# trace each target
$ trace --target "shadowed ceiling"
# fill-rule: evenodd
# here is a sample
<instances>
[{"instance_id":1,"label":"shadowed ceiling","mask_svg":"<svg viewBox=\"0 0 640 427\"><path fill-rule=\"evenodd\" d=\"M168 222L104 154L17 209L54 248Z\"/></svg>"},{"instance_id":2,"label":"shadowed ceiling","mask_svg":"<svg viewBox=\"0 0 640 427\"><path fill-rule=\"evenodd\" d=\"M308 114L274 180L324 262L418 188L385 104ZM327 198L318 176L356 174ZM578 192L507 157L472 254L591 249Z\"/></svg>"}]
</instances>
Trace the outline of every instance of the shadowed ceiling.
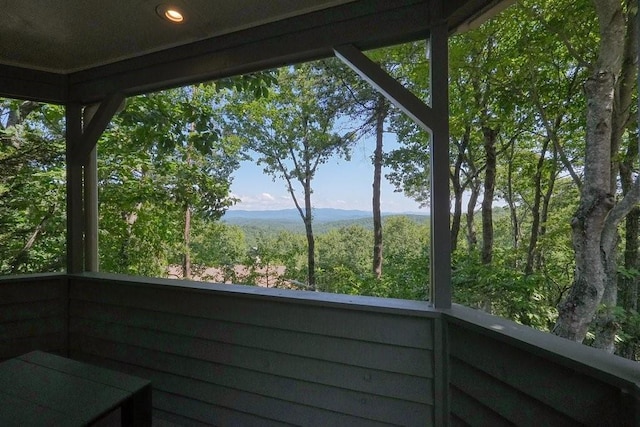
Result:
<instances>
[{"instance_id":1,"label":"shadowed ceiling","mask_svg":"<svg viewBox=\"0 0 640 427\"><path fill-rule=\"evenodd\" d=\"M348 44L362 50L407 41L428 38L431 26L443 22L451 32L471 28L508 4L513 0L85 0L68 1L52 0L20 1L0 0L0 96L60 103L75 102L86 104L99 101L114 93L130 95L312 60L333 55L334 47ZM160 5L174 5L186 15L183 24L171 24L156 13Z\"/></svg>"},{"instance_id":2,"label":"shadowed ceiling","mask_svg":"<svg viewBox=\"0 0 640 427\"><path fill-rule=\"evenodd\" d=\"M6 0L0 15L0 63L58 73L66 73L86 69L193 42L351 2L352 0L211 0L95 0L61 1L57 0L13 1ZM161 18L156 12L157 6L164 3L176 6L185 13L185 21L181 24L173 24Z\"/></svg>"}]
</instances>

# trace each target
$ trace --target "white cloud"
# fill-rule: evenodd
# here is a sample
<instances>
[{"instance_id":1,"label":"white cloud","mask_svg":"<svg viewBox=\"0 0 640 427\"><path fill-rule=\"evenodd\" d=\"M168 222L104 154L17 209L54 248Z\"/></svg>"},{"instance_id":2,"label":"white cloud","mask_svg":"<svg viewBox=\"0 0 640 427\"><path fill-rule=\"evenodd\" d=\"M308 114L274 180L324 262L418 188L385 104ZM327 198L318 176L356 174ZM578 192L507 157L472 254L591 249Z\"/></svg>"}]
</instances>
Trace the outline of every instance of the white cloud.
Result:
<instances>
[{"instance_id":1,"label":"white cloud","mask_svg":"<svg viewBox=\"0 0 640 427\"><path fill-rule=\"evenodd\" d=\"M290 198L285 195L273 195L266 192L256 194L232 194L232 196L240 200L239 202L230 209L245 210L275 210L293 208L294 206Z\"/></svg>"}]
</instances>

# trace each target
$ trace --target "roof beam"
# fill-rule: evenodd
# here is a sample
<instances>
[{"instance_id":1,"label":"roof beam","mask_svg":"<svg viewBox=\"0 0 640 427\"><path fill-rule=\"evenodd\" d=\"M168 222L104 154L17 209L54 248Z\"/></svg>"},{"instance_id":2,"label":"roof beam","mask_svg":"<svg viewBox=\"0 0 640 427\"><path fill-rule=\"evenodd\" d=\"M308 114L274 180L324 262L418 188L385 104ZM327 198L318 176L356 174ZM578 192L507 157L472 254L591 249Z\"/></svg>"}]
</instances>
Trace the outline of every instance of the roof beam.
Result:
<instances>
[{"instance_id":1,"label":"roof beam","mask_svg":"<svg viewBox=\"0 0 640 427\"><path fill-rule=\"evenodd\" d=\"M382 2L372 2L368 0L358 0L354 2L217 37L85 71L70 74L70 99L85 104L96 102L113 92L121 92L128 96L188 84L238 75L332 56L334 45L353 44L362 50L427 37L429 24L428 0L386 0Z\"/></svg>"},{"instance_id":2,"label":"roof beam","mask_svg":"<svg viewBox=\"0 0 640 427\"><path fill-rule=\"evenodd\" d=\"M65 104L67 97L67 78L65 75L4 65L0 65L0 96L9 98L29 100L59 104Z\"/></svg>"},{"instance_id":3,"label":"roof beam","mask_svg":"<svg viewBox=\"0 0 640 427\"><path fill-rule=\"evenodd\" d=\"M351 68L359 75L368 82L379 92L383 95L393 104L404 112L426 131L431 132L434 126L434 118L431 108L420 99L407 89L377 64L352 45L338 46L334 49L335 55Z\"/></svg>"}]
</instances>

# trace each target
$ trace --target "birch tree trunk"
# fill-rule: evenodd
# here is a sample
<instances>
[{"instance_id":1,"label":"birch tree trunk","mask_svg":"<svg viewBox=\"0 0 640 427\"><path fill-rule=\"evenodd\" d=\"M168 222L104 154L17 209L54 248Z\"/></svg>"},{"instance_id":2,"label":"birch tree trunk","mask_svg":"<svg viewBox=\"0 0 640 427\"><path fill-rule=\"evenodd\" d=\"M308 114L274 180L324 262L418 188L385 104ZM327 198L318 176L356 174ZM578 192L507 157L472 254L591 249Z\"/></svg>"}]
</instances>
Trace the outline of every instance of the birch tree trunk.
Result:
<instances>
[{"instance_id":1,"label":"birch tree trunk","mask_svg":"<svg viewBox=\"0 0 640 427\"><path fill-rule=\"evenodd\" d=\"M582 342L601 302L608 283L607 272L611 270L611 265L607 266L615 257L615 245L612 246L611 233L602 241L608 214L615 205L615 198L611 191L612 175L611 160L612 132L616 83L621 72L626 26L622 2L618 0L598 0L594 3L600 27L600 44L597 59L590 76L584 84L587 103L585 160L584 177L579 206L571 221L573 246L575 253L575 271L574 282L567 298L559 307L559 316L553 332L558 335L578 342ZM610 222L607 227L615 225Z\"/></svg>"}]
</instances>

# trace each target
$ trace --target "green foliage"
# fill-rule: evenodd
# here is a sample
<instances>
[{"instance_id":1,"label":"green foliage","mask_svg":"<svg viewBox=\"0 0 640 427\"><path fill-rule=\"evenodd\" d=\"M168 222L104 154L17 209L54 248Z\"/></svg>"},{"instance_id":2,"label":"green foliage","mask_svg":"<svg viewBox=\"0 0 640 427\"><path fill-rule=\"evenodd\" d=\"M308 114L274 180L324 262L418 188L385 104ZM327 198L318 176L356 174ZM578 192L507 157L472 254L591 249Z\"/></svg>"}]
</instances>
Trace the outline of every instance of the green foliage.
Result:
<instances>
[{"instance_id":1,"label":"green foliage","mask_svg":"<svg viewBox=\"0 0 640 427\"><path fill-rule=\"evenodd\" d=\"M419 223L405 216L392 216L384 219L383 226L385 241L383 248L383 275L379 280L372 274L372 249L373 235L372 231L359 226L349 226L332 230L317 237L319 271L318 275L319 289L323 291L384 297L425 300L428 294L428 243L429 235L427 225Z\"/></svg>"},{"instance_id":2,"label":"green foliage","mask_svg":"<svg viewBox=\"0 0 640 427\"><path fill-rule=\"evenodd\" d=\"M232 266L238 264L242 264L245 260L248 249L244 232L240 227L227 225L221 222L199 221L194 226L194 236L191 241L192 245L193 263L199 265L213 267L219 267Z\"/></svg>"},{"instance_id":3,"label":"green foliage","mask_svg":"<svg viewBox=\"0 0 640 427\"><path fill-rule=\"evenodd\" d=\"M263 165L266 174L285 180L290 185L303 184L312 179L318 166L326 162L333 155L338 154L348 159L351 133L341 134L334 130L334 125L339 115L337 108L335 94L327 89L331 87L325 79L322 68L314 64L303 64L293 67L284 67L279 70L277 80L278 84L266 96L257 99L241 93L227 99L229 115L225 116L228 126L228 132L240 139L251 154L256 156L258 164Z\"/></svg>"},{"instance_id":4,"label":"green foliage","mask_svg":"<svg viewBox=\"0 0 640 427\"><path fill-rule=\"evenodd\" d=\"M526 325L548 331L557 316L554 301L549 299L549 284L542 275L537 274L526 276L520 271L513 269L507 253L499 253L494 259L499 260L489 265L483 265L479 260L479 255L471 257L457 253L454 260L454 269L452 281L455 301L462 304L484 310L500 316L512 319Z\"/></svg>"},{"instance_id":5,"label":"green foliage","mask_svg":"<svg viewBox=\"0 0 640 427\"><path fill-rule=\"evenodd\" d=\"M155 276L165 274L168 262L178 260L189 248L184 247L184 213L187 208L200 220L217 220L235 200L229 195L232 172L238 167L240 158L240 145L222 138L220 125L219 92L215 85L209 84L170 90L129 99L125 110L116 117L99 142L99 170L101 230L101 270Z\"/></svg>"},{"instance_id":6,"label":"green foliage","mask_svg":"<svg viewBox=\"0 0 640 427\"><path fill-rule=\"evenodd\" d=\"M0 99L0 225L0 274L11 274L33 272L62 271L65 265L65 194L64 144L63 129L63 108L32 102Z\"/></svg>"}]
</instances>

